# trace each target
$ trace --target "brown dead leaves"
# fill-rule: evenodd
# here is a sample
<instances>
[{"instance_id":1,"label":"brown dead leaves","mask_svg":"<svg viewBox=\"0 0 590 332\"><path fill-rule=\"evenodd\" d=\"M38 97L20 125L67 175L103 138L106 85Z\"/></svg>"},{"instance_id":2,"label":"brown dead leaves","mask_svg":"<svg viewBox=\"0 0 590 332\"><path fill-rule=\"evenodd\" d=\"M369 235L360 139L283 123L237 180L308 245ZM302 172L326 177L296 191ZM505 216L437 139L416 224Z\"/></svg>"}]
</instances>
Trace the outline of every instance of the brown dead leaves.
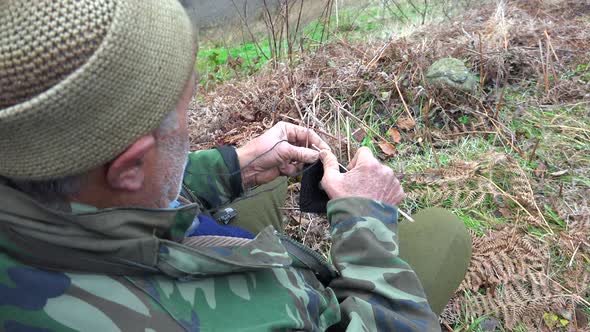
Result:
<instances>
[{"instance_id":1,"label":"brown dead leaves","mask_svg":"<svg viewBox=\"0 0 590 332\"><path fill-rule=\"evenodd\" d=\"M415 119L408 117L400 117L397 122L398 128L402 130L409 130L413 129L416 125L416 123Z\"/></svg>"},{"instance_id":2,"label":"brown dead leaves","mask_svg":"<svg viewBox=\"0 0 590 332\"><path fill-rule=\"evenodd\" d=\"M379 143L378 144L378 145L384 154L388 156L394 156L397 150L396 147L392 144L388 142L384 141L383 141Z\"/></svg>"},{"instance_id":3,"label":"brown dead leaves","mask_svg":"<svg viewBox=\"0 0 590 332\"><path fill-rule=\"evenodd\" d=\"M401 135L397 129L393 128L391 128L387 133L391 138L392 136L393 141L397 144L401 142Z\"/></svg>"},{"instance_id":4,"label":"brown dead leaves","mask_svg":"<svg viewBox=\"0 0 590 332\"><path fill-rule=\"evenodd\" d=\"M387 156L394 156L397 151L397 149L395 145L385 140L380 141L378 145L383 153ZM400 133L397 129L393 128L392 128L388 130L387 135L388 136L392 139L395 144L399 144L400 143L402 138Z\"/></svg>"}]
</instances>

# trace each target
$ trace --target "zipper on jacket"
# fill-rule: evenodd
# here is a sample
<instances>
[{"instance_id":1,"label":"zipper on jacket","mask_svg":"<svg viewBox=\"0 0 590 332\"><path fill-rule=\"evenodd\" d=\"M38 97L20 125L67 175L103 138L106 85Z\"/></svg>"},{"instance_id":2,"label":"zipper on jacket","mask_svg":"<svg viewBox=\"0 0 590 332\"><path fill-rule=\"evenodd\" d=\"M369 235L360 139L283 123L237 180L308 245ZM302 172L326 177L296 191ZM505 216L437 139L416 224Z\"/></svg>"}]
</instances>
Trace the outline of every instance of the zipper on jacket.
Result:
<instances>
[{"instance_id":1,"label":"zipper on jacket","mask_svg":"<svg viewBox=\"0 0 590 332\"><path fill-rule=\"evenodd\" d=\"M327 286L332 279L336 278L339 274L332 264L331 264L321 255L310 248L287 236L276 231L275 232L287 250L289 254L291 254L308 268L313 271L322 283Z\"/></svg>"}]
</instances>

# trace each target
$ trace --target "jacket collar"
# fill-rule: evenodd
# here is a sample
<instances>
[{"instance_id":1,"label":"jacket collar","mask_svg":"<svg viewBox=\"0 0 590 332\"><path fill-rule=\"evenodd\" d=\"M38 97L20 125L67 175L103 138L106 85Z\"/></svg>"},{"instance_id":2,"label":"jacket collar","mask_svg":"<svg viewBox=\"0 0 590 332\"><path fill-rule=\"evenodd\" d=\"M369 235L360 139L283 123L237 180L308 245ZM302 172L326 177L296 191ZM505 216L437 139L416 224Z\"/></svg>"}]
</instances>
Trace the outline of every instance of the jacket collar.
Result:
<instances>
[{"instance_id":1,"label":"jacket collar","mask_svg":"<svg viewBox=\"0 0 590 332\"><path fill-rule=\"evenodd\" d=\"M106 274L133 275L149 273L161 273L180 278L290 265L291 259L271 228L263 231L251 242L245 246L232 248L213 248L191 247L179 243L196 216L201 212L200 204L196 203L173 209L116 208L74 213L66 213L46 207L24 194L0 182L0 249L26 264L52 270Z\"/></svg>"}]
</instances>

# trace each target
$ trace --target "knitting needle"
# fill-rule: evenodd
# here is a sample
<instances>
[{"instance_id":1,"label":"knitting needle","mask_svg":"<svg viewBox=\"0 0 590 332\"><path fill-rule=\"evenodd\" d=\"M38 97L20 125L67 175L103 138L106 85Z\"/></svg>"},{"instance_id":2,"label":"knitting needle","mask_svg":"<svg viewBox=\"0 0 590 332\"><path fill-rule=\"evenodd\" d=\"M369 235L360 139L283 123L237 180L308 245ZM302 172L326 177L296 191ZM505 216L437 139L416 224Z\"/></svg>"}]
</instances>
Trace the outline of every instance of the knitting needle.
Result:
<instances>
[{"instance_id":1,"label":"knitting needle","mask_svg":"<svg viewBox=\"0 0 590 332\"><path fill-rule=\"evenodd\" d=\"M398 208L398 213L400 214L409 221L411 222L415 222L415 220L407 213ZM312 147L316 150L320 152L321 152L321 149L314 144L312 144ZM339 163L337 164L344 169L348 170L346 167Z\"/></svg>"},{"instance_id":2,"label":"knitting needle","mask_svg":"<svg viewBox=\"0 0 590 332\"><path fill-rule=\"evenodd\" d=\"M409 214L398 208L398 213L400 214L409 221L413 223L414 222L416 221L409 215Z\"/></svg>"}]
</instances>

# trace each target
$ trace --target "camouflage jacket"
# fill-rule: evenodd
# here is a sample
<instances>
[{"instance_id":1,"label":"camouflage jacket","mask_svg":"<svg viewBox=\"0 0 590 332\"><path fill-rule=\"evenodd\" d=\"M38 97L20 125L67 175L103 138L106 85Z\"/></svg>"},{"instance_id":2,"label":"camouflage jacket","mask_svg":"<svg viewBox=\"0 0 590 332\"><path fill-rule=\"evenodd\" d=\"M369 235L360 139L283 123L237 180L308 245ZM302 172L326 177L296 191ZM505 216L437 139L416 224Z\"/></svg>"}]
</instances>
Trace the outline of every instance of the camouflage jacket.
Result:
<instances>
[{"instance_id":1,"label":"camouflage jacket","mask_svg":"<svg viewBox=\"0 0 590 332\"><path fill-rule=\"evenodd\" d=\"M412 331L439 330L437 318L431 311L415 273L397 254L397 210L393 207L370 200L355 198L330 201L328 208L332 239L331 262L339 274L324 285L310 269L289 254L273 228L265 229L253 239L238 243L214 246L187 244L184 234L202 210L233 199L241 190L236 174L236 159L229 151L210 150L191 154L185 177L186 189L199 200L177 209L152 210L135 208L99 210L90 209L64 213L46 207L0 181L0 331L279 331L283 330Z\"/></svg>"}]
</instances>

